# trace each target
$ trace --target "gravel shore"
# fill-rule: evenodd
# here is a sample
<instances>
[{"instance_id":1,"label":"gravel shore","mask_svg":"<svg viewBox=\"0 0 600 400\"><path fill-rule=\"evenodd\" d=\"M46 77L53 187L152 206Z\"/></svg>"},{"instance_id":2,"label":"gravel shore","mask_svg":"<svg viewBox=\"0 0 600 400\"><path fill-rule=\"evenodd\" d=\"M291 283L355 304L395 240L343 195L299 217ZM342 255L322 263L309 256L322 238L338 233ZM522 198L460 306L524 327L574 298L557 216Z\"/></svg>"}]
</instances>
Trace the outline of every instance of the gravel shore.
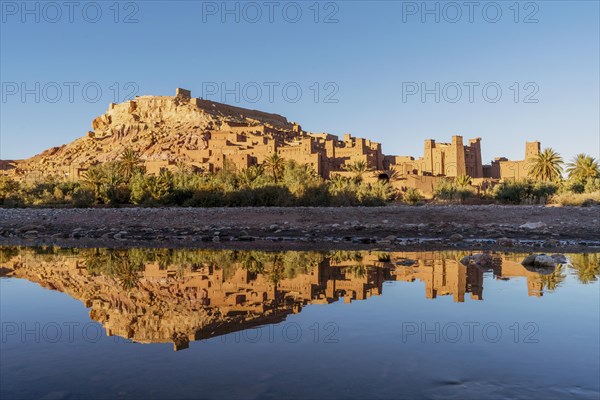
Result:
<instances>
[{"instance_id":1,"label":"gravel shore","mask_svg":"<svg viewBox=\"0 0 600 400\"><path fill-rule=\"evenodd\" d=\"M445 248L526 250L532 248L559 248L563 251L600 251L600 207L571 208L565 207L487 205L483 206L455 206L426 205L419 207L406 206L334 208L105 208L83 209L0 209L0 245L24 245L31 246L54 245L65 247L132 247L298 249L361 248Z\"/></svg>"}]
</instances>

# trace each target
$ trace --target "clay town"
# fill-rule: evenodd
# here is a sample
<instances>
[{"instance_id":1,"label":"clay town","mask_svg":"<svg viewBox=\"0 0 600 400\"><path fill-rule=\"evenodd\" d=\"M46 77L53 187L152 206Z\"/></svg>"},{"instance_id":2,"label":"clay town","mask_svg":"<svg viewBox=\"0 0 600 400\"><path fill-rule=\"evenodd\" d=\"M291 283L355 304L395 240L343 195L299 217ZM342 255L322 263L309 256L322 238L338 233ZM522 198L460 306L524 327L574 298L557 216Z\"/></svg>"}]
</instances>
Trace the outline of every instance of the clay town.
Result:
<instances>
[{"instance_id":1,"label":"clay town","mask_svg":"<svg viewBox=\"0 0 600 400\"><path fill-rule=\"evenodd\" d=\"M481 138L464 139L456 134L448 144L431 139L425 140L423 155L417 158L410 156L384 155L381 144L346 133L342 139L332 134L307 132L297 123L291 122L279 115L241 108L193 97L189 90L177 89L175 96L140 96L120 104L111 103L107 112L92 121L92 129L86 136L66 145L49 149L29 159L0 162L0 173L13 176L20 180L32 180L49 175L76 180L82 178L91 165L117 159L125 148L132 148L139 153L148 173L157 174L163 169L176 169L181 162L197 171L215 172L227 165L239 170L265 162L266 158L276 153L282 158L309 165L325 179L338 175L349 175L348 166L360 161L372 172L364 180L388 179L394 175L393 185L401 189L414 188L429 194L440 180L465 175L471 176L473 187L483 190L505 179L521 179L527 176L528 160L540 153L540 142L528 142L524 144L524 159L516 161L497 156L490 164L483 164L481 152Z\"/></svg>"}]
</instances>

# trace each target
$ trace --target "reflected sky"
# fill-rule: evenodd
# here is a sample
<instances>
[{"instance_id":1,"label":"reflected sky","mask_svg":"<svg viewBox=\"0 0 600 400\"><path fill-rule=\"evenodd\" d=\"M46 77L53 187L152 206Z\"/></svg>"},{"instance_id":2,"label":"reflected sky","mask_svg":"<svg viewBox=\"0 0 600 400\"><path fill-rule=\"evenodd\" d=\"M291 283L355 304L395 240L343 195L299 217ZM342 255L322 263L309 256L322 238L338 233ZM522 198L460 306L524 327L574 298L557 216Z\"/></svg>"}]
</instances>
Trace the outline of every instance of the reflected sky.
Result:
<instances>
[{"instance_id":1,"label":"reflected sky","mask_svg":"<svg viewBox=\"0 0 600 400\"><path fill-rule=\"evenodd\" d=\"M599 254L570 254L569 263L543 269L521 266L526 254L490 253L490 263L484 266L464 265L465 252L279 252L145 249L115 250L96 249L2 248L0 289L2 330L1 397L96 398L187 398L267 398L276 397L395 398L399 396L437 398L551 397L599 398Z\"/></svg>"}]
</instances>

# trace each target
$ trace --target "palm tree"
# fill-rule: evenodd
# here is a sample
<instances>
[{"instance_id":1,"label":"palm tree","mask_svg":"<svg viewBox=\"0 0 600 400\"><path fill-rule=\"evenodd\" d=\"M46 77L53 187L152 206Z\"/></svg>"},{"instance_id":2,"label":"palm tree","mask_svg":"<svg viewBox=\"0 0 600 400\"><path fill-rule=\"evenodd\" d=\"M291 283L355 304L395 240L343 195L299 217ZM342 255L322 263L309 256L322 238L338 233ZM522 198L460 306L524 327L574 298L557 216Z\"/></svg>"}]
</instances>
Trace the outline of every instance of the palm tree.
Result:
<instances>
[{"instance_id":1,"label":"palm tree","mask_svg":"<svg viewBox=\"0 0 600 400\"><path fill-rule=\"evenodd\" d=\"M106 197L104 200L110 203L118 202L117 195L118 197L118 188L124 181L124 176L122 167L121 163L110 162L103 164L103 178L102 182L103 186L102 194Z\"/></svg>"},{"instance_id":2,"label":"palm tree","mask_svg":"<svg viewBox=\"0 0 600 400\"><path fill-rule=\"evenodd\" d=\"M101 187L104 181L104 172L101 166L91 166L85 173L83 180L83 184L93 190L96 198L97 200L100 196Z\"/></svg>"},{"instance_id":3,"label":"palm tree","mask_svg":"<svg viewBox=\"0 0 600 400\"><path fill-rule=\"evenodd\" d=\"M544 181L559 181L562 175L562 168L563 160L561 156L551 148L547 148L540 152L536 157L532 158L529 164L529 175L534 179Z\"/></svg>"},{"instance_id":4,"label":"palm tree","mask_svg":"<svg viewBox=\"0 0 600 400\"><path fill-rule=\"evenodd\" d=\"M158 176L152 176L148 181L148 186L149 192L152 198L157 201L164 200L169 193L171 189L173 180L173 174L168 170L162 168Z\"/></svg>"},{"instance_id":5,"label":"palm tree","mask_svg":"<svg viewBox=\"0 0 600 400\"><path fill-rule=\"evenodd\" d=\"M179 175L185 175L191 173L191 168L185 162L180 160L180 161L177 162L176 167L176 173Z\"/></svg>"},{"instance_id":6,"label":"palm tree","mask_svg":"<svg viewBox=\"0 0 600 400\"><path fill-rule=\"evenodd\" d=\"M368 166L367 162L363 160L358 160L353 163L345 166L346 170L354 173L354 180L358 183L362 182L364 174L372 169L368 167Z\"/></svg>"},{"instance_id":7,"label":"palm tree","mask_svg":"<svg viewBox=\"0 0 600 400\"><path fill-rule=\"evenodd\" d=\"M276 153L273 153L271 156L267 157L264 163L265 167L270 173L276 184L280 180L283 175L285 168L285 160Z\"/></svg>"},{"instance_id":8,"label":"palm tree","mask_svg":"<svg viewBox=\"0 0 600 400\"><path fill-rule=\"evenodd\" d=\"M401 175L399 171L395 169L388 169L390 170L386 170L382 173L381 174L376 172L374 175L381 180L383 174L385 176L383 180L384 180L388 182L392 182L397 181L401 179Z\"/></svg>"},{"instance_id":9,"label":"palm tree","mask_svg":"<svg viewBox=\"0 0 600 400\"><path fill-rule=\"evenodd\" d=\"M263 175L263 169L262 165L253 165L249 167L241 170L238 176L238 180L240 187L248 188L252 188L257 180Z\"/></svg>"},{"instance_id":10,"label":"palm tree","mask_svg":"<svg viewBox=\"0 0 600 400\"><path fill-rule=\"evenodd\" d=\"M467 186L471 185L472 181L472 178L468 175L459 175L461 176L457 176L455 182L458 187L463 188L467 187Z\"/></svg>"},{"instance_id":11,"label":"palm tree","mask_svg":"<svg viewBox=\"0 0 600 400\"><path fill-rule=\"evenodd\" d=\"M127 147L123 152L120 159L119 163L122 169L123 174L126 180L127 180L140 168L141 164L141 160L138 152L135 151L131 148Z\"/></svg>"},{"instance_id":12,"label":"palm tree","mask_svg":"<svg viewBox=\"0 0 600 400\"><path fill-rule=\"evenodd\" d=\"M566 172L568 173L570 179L582 182L586 182L590 179L600 177L600 167L597 161L592 157L588 155L581 153L576 156L572 161L567 164Z\"/></svg>"}]
</instances>

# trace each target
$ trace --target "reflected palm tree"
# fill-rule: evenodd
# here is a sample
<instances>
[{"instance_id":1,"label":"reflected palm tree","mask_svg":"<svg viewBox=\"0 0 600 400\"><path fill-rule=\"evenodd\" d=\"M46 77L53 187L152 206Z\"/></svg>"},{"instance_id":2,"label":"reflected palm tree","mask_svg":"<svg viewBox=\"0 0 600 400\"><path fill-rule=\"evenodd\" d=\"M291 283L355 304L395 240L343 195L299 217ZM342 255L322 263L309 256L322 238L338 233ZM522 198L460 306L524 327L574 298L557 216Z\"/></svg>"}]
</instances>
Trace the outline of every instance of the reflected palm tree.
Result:
<instances>
[{"instance_id":1,"label":"reflected palm tree","mask_svg":"<svg viewBox=\"0 0 600 400\"><path fill-rule=\"evenodd\" d=\"M292 279L298 275L311 273L316 266L324 259L319 253L305 252L287 252L282 255L282 263L284 267L285 275L288 279Z\"/></svg>"},{"instance_id":2,"label":"reflected palm tree","mask_svg":"<svg viewBox=\"0 0 600 400\"><path fill-rule=\"evenodd\" d=\"M581 283L586 284L592 283L596 281L600 278L600 256L598 253L592 254L576 254L571 256L572 263L570 267L575 273Z\"/></svg>"},{"instance_id":3,"label":"reflected palm tree","mask_svg":"<svg viewBox=\"0 0 600 400\"><path fill-rule=\"evenodd\" d=\"M540 279L542 286L542 290L545 290L551 292L555 291L563 282L566 278L566 276L563 264L558 264L552 273L545 275L540 275L539 279Z\"/></svg>"},{"instance_id":4,"label":"reflected palm tree","mask_svg":"<svg viewBox=\"0 0 600 400\"><path fill-rule=\"evenodd\" d=\"M140 271L131 264L127 262L118 263L118 267L115 275L122 287L126 290L130 290L138 286L140 278Z\"/></svg>"},{"instance_id":5,"label":"reflected palm tree","mask_svg":"<svg viewBox=\"0 0 600 400\"><path fill-rule=\"evenodd\" d=\"M368 267L364 265L359 263L359 264L352 266L344 268L344 273L347 274L352 274L355 278L360 279L364 279L367 275L368 271Z\"/></svg>"},{"instance_id":6,"label":"reflected palm tree","mask_svg":"<svg viewBox=\"0 0 600 400\"><path fill-rule=\"evenodd\" d=\"M102 275L111 276L115 278L125 290L130 290L138 286L140 276L140 272L144 267L144 263L140 260L129 257L129 252L121 250L94 249L90 252L84 253L84 263L89 272L95 275Z\"/></svg>"},{"instance_id":7,"label":"reflected palm tree","mask_svg":"<svg viewBox=\"0 0 600 400\"><path fill-rule=\"evenodd\" d=\"M363 257L360 251L349 251L337 250L329 253L329 259L334 263L339 263L347 261L359 261L363 259Z\"/></svg>"}]
</instances>

